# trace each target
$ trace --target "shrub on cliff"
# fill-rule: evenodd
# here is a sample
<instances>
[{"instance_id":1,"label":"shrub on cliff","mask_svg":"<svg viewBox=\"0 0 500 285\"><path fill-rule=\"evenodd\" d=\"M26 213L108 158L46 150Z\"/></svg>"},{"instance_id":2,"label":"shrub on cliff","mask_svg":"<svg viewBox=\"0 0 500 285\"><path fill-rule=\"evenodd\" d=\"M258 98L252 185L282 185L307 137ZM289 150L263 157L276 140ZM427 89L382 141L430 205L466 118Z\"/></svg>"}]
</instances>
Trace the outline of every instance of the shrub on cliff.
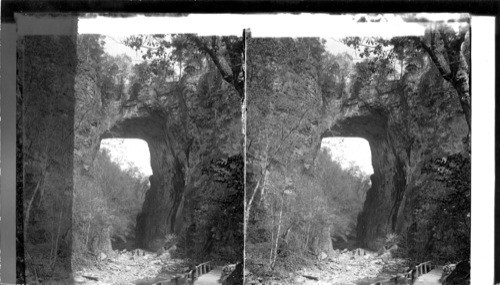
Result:
<instances>
[{"instance_id":1,"label":"shrub on cliff","mask_svg":"<svg viewBox=\"0 0 500 285\"><path fill-rule=\"evenodd\" d=\"M413 218L413 224L408 230L408 253L410 258L419 261L426 259L431 259L441 262L468 260L470 257L471 201L470 177L471 173L470 155L466 153L459 153L428 161L422 170L428 177L420 187L412 201L414 205Z\"/></svg>"}]
</instances>

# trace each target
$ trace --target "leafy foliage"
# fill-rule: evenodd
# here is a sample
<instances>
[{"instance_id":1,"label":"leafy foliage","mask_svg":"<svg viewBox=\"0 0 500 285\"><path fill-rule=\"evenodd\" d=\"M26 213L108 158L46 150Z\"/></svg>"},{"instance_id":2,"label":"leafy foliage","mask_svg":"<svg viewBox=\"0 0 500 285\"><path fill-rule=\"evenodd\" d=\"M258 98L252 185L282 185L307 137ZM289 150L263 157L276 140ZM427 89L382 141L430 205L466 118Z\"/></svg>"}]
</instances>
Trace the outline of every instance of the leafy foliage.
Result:
<instances>
[{"instance_id":1,"label":"leafy foliage","mask_svg":"<svg viewBox=\"0 0 500 285\"><path fill-rule=\"evenodd\" d=\"M95 159L94 164L89 174L76 177L75 184L73 218L73 233L77 256L96 254L105 249L111 250L111 244L101 245L112 240L117 243L126 243L129 238L133 246L136 217L140 211L148 181L136 174L137 169L132 168L125 171L119 165L112 161L106 150L99 152Z\"/></svg>"},{"instance_id":2,"label":"leafy foliage","mask_svg":"<svg viewBox=\"0 0 500 285\"><path fill-rule=\"evenodd\" d=\"M269 254L272 250L277 234L278 238L275 266L284 267L288 270L296 270L298 265L305 265L311 257L311 253L318 254L322 251L327 251L328 246L318 237L325 234L325 228L331 246L330 236L343 236L355 234L356 219L364 201L365 193L369 187L368 180L360 178L354 169L345 170L336 162L332 161L330 155L326 150L322 150L318 155L317 161L313 171L313 176L296 173L292 173L289 181L283 173L270 172L266 201L260 197L256 206L249 219L247 243L247 251L249 263L253 266L258 264L273 265L273 261L269 259Z\"/></svg>"},{"instance_id":3,"label":"leafy foliage","mask_svg":"<svg viewBox=\"0 0 500 285\"><path fill-rule=\"evenodd\" d=\"M143 59L151 59L150 64L154 73L164 72L169 75L173 75L175 63L177 64L179 70L178 75L180 79L184 72L190 73L200 67L200 59L203 54L209 57L219 71L223 79L235 88L242 99L243 95L243 82L244 78L243 73L243 42L240 38L234 37L199 37L195 35L174 35L170 36L162 35L141 35L137 36L132 36L125 40L125 44L137 50L144 50Z\"/></svg>"},{"instance_id":4,"label":"leafy foliage","mask_svg":"<svg viewBox=\"0 0 500 285\"><path fill-rule=\"evenodd\" d=\"M243 192L243 159L241 154L224 159L212 160L202 171L202 184L190 197L189 207L188 211L191 215L190 222L181 235L179 245L186 256L194 260L203 261L208 259L223 260L229 262L235 262L243 260Z\"/></svg>"},{"instance_id":5,"label":"leafy foliage","mask_svg":"<svg viewBox=\"0 0 500 285\"><path fill-rule=\"evenodd\" d=\"M471 203L470 182L471 172L470 156L462 153L458 153L429 162L424 168L424 173L429 173L432 178L431 187L435 189L439 187L443 189L434 198L435 208L430 212L431 218L429 227L432 227L432 232L427 242L427 249L432 256L437 260L444 261L453 261L468 260L470 257Z\"/></svg>"},{"instance_id":6,"label":"leafy foliage","mask_svg":"<svg viewBox=\"0 0 500 285\"><path fill-rule=\"evenodd\" d=\"M347 95L348 80L350 79L352 70L353 59L350 55L346 53L338 55L333 55L327 52L323 54L321 62L321 69L319 79L319 83L323 97L324 104L327 104L332 98L339 99Z\"/></svg>"},{"instance_id":7,"label":"leafy foliage","mask_svg":"<svg viewBox=\"0 0 500 285\"><path fill-rule=\"evenodd\" d=\"M401 66L399 71L402 75L404 71L410 72L422 65L422 55L426 55L433 63L442 77L451 84L456 92L455 99L460 103L470 130L470 109L471 99L469 82L470 66L470 41L469 26L467 23L459 27L458 31L443 23L430 26L426 29L426 34L422 37L397 37L390 39L349 37L344 39L344 43L360 51L361 50L360 56L368 58L368 70L372 75L379 74L394 74L395 70L390 67L396 62L400 62Z\"/></svg>"}]
</instances>

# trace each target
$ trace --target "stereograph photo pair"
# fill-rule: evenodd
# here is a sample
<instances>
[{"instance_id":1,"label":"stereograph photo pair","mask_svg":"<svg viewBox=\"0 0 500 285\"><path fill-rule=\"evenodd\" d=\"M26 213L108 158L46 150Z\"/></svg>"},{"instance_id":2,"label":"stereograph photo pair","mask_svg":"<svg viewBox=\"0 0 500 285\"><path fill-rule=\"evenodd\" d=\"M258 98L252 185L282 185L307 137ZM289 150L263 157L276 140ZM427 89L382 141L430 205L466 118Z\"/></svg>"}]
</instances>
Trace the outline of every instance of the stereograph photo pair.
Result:
<instances>
[{"instance_id":1,"label":"stereograph photo pair","mask_svg":"<svg viewBox=\"0 0 500 285\"><path fill-rule=\"evenodd\" d=\"M242 30L242 36L186 33L135 33L126 35L103 32L81 32L85 16L79 21L78 34L36 35L19 29L15 46L15 117L16 174L15 279L17 283L42 284L385 284L470 284L471 228L471 15L455 13L444 21L436 20L432 14L365 15L331 16L338 23L349 23L355 32L326 36L258 37L249 29ZM393 34L364 33L372 27L394 28Z\"/></svg>"}]
</instances>

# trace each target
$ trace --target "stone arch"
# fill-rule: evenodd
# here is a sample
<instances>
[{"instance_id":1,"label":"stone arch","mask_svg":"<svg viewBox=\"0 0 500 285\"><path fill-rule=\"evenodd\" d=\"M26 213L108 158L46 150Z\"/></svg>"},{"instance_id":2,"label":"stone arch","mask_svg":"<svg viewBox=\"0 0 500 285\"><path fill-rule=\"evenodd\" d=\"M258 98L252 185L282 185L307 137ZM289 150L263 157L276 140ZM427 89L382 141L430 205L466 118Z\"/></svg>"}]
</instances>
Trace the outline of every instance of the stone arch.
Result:
<instances>
[{"instance_id":1,"label":"stone arch","mask_svg":"<svg viewBox=\"0 0 500 285\"><path fill-rule=\"evenodd\" d=\"M182 153L173 151L174 146L168 144L170 135L164 124L166 120L161 113L150 112L128 117L118 121L107 131L101 135L99 139L114 138L135 138L145 140L149 148L152 173L149 179L150 187L146 193L145 200L141 211L137 218L136 231L137 246L145 249L156 250L162 246L165 235L173 233L177 234L182 225L181 213L183 196L185 188L184 178L184 164Z\"/></svg>"},{"instance_id":2,"label":"stone arch","mask_svg":"<svg viewBox=\"0 0 500 285\"><path fill-rule=\"evenodd\" d=\"M389 116L383 109L371 108L361 108L354 106L342 111L350 115L339 118L320 135L321 139L328 137L358 137L366 139L369 143L374 174L370 177L372 187L368 190L362 212L358 215L357 234L358 241L361 246L376 249L378 246L376 240L387 233L396 231L399 210L406 187L406 170L405 165L397 150L396 142L389 127Z\"/></svg>"}]
</instances>

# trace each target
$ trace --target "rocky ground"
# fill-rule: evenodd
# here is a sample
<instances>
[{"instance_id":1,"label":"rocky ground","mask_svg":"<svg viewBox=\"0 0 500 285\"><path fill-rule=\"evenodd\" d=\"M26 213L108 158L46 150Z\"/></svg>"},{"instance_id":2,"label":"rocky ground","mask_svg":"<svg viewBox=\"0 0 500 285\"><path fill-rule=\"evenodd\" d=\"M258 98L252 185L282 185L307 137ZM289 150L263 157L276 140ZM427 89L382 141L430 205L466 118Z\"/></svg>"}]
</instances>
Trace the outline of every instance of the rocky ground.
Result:
<instances>
[{"instance_id":1,"label":"rocky ground","mask_svg":"<svg viewBox=\"0 0 500 285\"><path fill-rule=\"evenodd\" d=\"M289 273L288 277L284 278L265 280L250 273L246 277L245 284L313 284L317 285L328 284L328 285L339 284L347 285L352 284L368 284L377 281L377 277L389 278L399 272L404 272L406 264L405 259L393 258L388 255L384 255L378 256L377 252L370 252L362 250L360 252L352 251L346 251L342 252L336 251L334 255L317 262L314 267L304 268L297 272Z\"/></svg>"},{"instance_id":2,"label":"rocky ground","mask_svg":"<svg viewBox=\"0 0 500 285\"><path fill-rule=\"evenodd\" d=\"M168 280L177 274L190 270L188 264L185 260L171 258L169 251L162 254L146 252L139 249L134 251L125 251L120 253L116 253L114 257L109 257L103 258L98 266L74 273L76 284L101 284L117 285L140 284L145 285L164 280Z\"/></svg>"}]
</instances>

